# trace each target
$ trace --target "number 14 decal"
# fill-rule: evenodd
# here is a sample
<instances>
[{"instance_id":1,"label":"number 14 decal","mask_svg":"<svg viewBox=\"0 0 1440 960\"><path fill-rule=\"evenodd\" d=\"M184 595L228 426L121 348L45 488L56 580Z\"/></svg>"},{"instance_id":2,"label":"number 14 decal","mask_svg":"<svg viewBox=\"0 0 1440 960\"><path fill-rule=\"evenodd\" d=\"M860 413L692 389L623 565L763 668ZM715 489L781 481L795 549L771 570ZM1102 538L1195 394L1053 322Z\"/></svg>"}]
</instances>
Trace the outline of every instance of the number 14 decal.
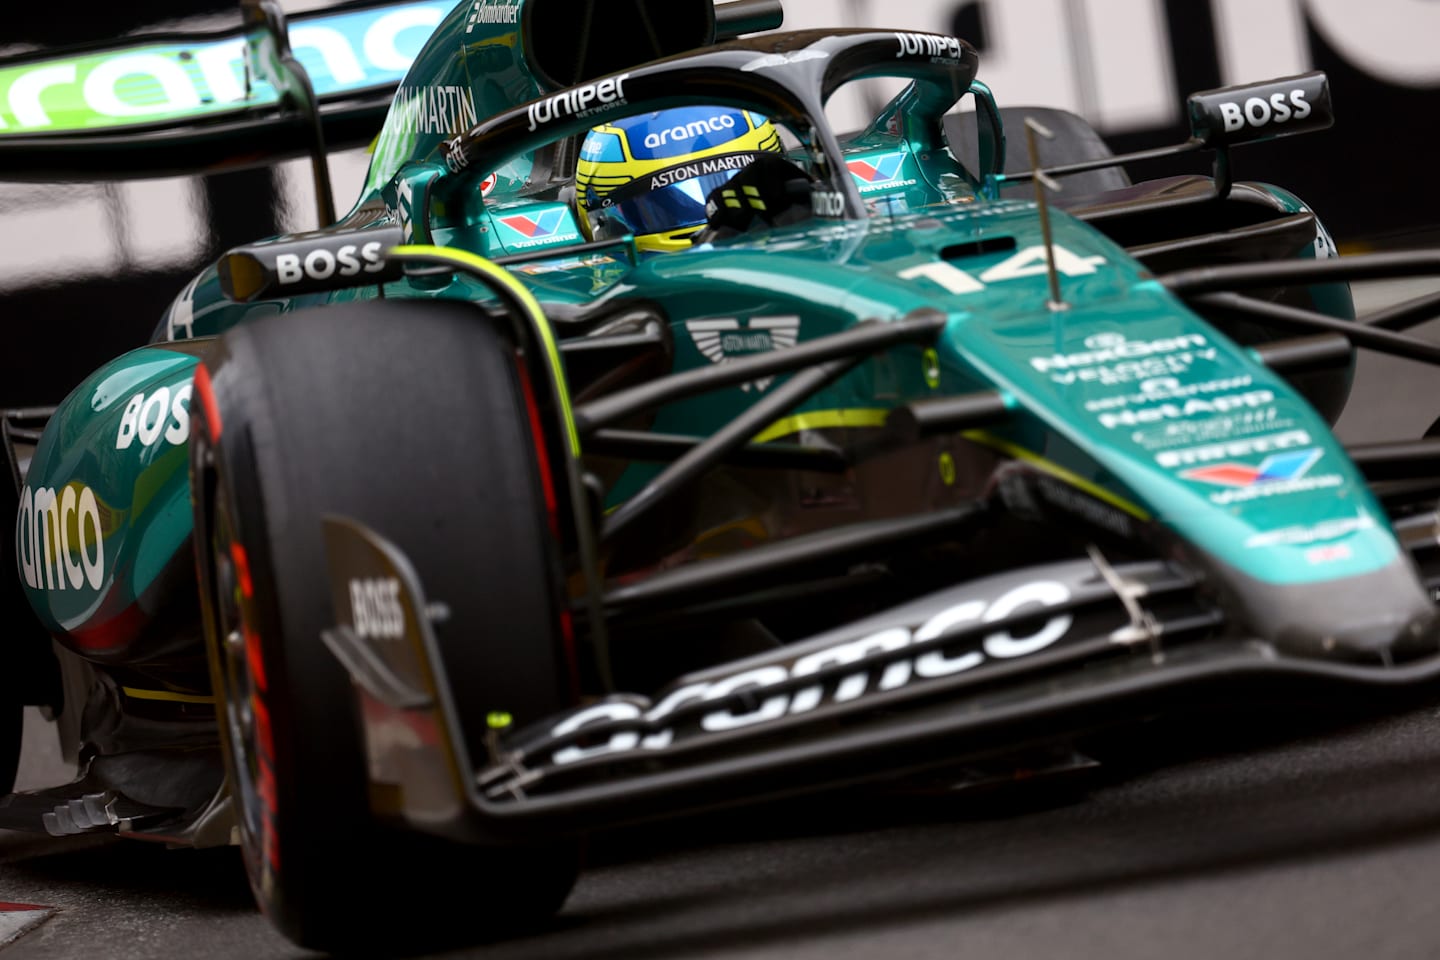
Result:
<instances>
[{"instance_id":1,"label":"number 14 decal","mask_svg":"<svg viewBox=\"0 0 1440 960\"><path fill-rule=\"evenodd\" d=\"M987 284L1045 274L1047 270L1045 246L1037 245L1019 251L1010 257L984 271L978 278L946 261L938 261L909 268L899 273L901 279L925 278L939 285L952 294L967 294L984 290ZM1106 262L1103 256L1082 257L1056 244L1053 249L1057 272L1066 276L1080 276L1094 274L1097 266Z\"/></svg>"}]
</instances>

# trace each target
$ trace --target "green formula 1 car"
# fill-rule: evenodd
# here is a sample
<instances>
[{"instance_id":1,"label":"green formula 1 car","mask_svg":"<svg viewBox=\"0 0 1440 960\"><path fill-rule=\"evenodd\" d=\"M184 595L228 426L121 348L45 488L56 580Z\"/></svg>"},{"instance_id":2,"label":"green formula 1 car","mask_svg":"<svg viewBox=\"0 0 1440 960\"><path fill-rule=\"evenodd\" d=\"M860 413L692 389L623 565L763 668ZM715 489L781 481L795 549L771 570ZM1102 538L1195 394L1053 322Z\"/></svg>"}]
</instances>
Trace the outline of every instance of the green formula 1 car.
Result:
<instances>
[{"instance_id":1,"label":"green formula 1 car","mask_svg":"<svg viewBox=\"0 0 1440 960\"><path fill-rule=\"evenodd\" d=\"M185 286L147 343L102 365L56 409L9 410L4 420L16 549L5 552L7 667L0 685L0 826L66 835L102 831L182 845L240 844L258 901L283 932L305 946L357 949L416 934L385 921L422 910L436 940L482 934L557 910L575 880L582 837L607 826L866 780L1013 770L1038 756L1077 757L1089 735L1184 705L1424 684L1440 676L1436 510L1440 441L1344 447L1331 431L1348 394L1357 345L1433 364L1440 350L1401 331L1437 312L1434 297L1356 321L1348 281L1435 272L1435 252L1340 258L1311 208L1282 188L1232 178L1231 147L1332 124L1327 78L1316 73L1190 96L1192 139L1160 154L1213 150L1216 173L1133 183L1085 124L1063 111L997 107L970 45L953 37L882 29L783 32L771 0L625 0L474 0L350 6L303 17L306 39L340 37L308 70L271 0L246 0L241 34L144 38L116 48L0 63L12 113L0 132L0 177L130 176L311 153L323 198L326 147L378 137L359 201L321 229L235 248ZM11 794L22 704L48 707L79 770L75 783ZM825 117L832 94L876 78L902 90L862 130L838 132ZM390 909L359 924L351 907L379 891Z\"/></svg>"}]
</instances>

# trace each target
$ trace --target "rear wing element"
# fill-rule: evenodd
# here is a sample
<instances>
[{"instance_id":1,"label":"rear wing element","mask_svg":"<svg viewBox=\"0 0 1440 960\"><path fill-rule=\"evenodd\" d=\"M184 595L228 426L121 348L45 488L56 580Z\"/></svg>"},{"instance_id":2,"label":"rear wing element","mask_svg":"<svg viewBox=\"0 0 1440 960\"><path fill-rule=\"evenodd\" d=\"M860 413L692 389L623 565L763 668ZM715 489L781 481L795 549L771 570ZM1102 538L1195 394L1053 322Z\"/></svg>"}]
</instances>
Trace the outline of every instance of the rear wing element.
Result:
<instances>
[{"instance_id":1,"label":"rear wing element","mask_svg":"<svg viewBox=\"0 0 1440 960\"><path fill-rule=\"evenodd\" d=\"M1187 101L1192 136L1180 144L1045 169L1038 173L1047 178L1206 149L1215 151L1216 196L1227 197L1233 183L1229 155L1230 147L1329 128L1335 121L1327 76L1321 70L1304 74L1190 94ZM1033 171L995 175L992 179L996 184L1033 180L1038 174Z\"/></svg>"},{"instance_id":2,"label":"rear wing element","mask_svg":"<svg viewBox=\"0 0 1440 960\"><path fill-rule=\"evenodd\" d=\"M221 33L148 35L104 44L27 55L0 63L0 178L34 180L89 179L203 171L210 168L271 162L285 156L314 152L315 136L304 93L288 82L295 71L247 70L247 54L255 62L256 22ZM307 76L326 142L331 148L367 144L383 122L395 89L435 27L456 6L456 0L404 0L379 4L367 1L291 17L288 32L290 51ZM286 109L295 114L295 123L274 122ZM273 63L285 61L287 51L275 51Z\"/></svg>"}]
</instances>

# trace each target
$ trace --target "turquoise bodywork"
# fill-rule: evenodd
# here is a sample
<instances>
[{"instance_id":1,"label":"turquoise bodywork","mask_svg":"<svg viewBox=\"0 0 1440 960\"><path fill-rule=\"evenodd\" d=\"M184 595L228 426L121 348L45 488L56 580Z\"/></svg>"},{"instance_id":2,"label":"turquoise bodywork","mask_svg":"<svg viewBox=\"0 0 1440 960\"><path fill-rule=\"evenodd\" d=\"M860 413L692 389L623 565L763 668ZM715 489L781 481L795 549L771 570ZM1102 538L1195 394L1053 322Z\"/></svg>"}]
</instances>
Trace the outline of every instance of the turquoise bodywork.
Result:
<instances>
[{"instance_id":1,"label":"turquoise bodywork","mask_svg":"<svg viewBox=\"0 0 1440 960\"><path fill-rule=\"evenodd\" d=\"M197 357L182 345L161 345L134 350L101 367L67 397L48 426L31 464L17 520L17 556L31 605L47 629L89 655L100 657L124 655L158 613L194 593L193 562L189 548L192 525L188 471L189 399Z\"/></svg>"},{"instance_id":2,"label":"turquoise bodywork","mask_svg":"<svg viewBox=\"0 0 1440 960\"><path fill-rule=\"evenodd\" d=\"M1048 305L1046 251L1034 202L989 199L982 178L962 169L933 132L912 128L906 93L869 129L846 144L846 163L869 220L815 219L657 257L640 258L631 244L575 251L586 240L568 204L532 180L533 156L520 156L492 170L471 171L478 188L463 202L433 200L428 191L444 141L464 125L546 93L527 66L517 24L467 22L468 2L447 16L410 71L381 134L361 200L336 231L404 225L422 242L451 245L490 257L525 257L507 265L544 303L602 309L636 300L656 304L670 324L676 371L835 333L866 320L892 321L920 309L940 309L950 319L934 356L915 346L870 359L760 436L792 439L809 424L880 427L886 412L913 399L997 388L1014 402L1010 422L967 440L1026 461L1137 520L1150 520L1250 579L1274 585L1316 584L1374 573L1394 564L1401 553L1383 512L1324 420L1288 383L1169 294L1123 249L1077 219L1051 211L1062 306ZM21 564L63 574L68 583L27 584L30 600L48 627L95 656L125 648L189 573L190 509L180 412L196 360L183 342L204 339L257 316L382 295L374 286L244 304L225 300L213 266L185 288L162 320L153 344L108 363L68 398L53 419L33 463L27 489L62 493L71 484L93 493L97 521L87 526L89 501L60 517L59 554L46 557L35 508L20 517ZM765 386L744 384L668 405L652 425L659 432L709 435L764 395ZM478 282L458 276L388 283L383 297L482 300L491 296ZM1343 289L1321 291L1327 310L1342 317L1352 310ZM612 487L612 504L640 481L639 471ZM138 398L140 419L129 444L122 442ZM169 398L164 428L155 427L161 392ZM104 574L88 580L98 544Z\"/></svg>"}]
</instances>

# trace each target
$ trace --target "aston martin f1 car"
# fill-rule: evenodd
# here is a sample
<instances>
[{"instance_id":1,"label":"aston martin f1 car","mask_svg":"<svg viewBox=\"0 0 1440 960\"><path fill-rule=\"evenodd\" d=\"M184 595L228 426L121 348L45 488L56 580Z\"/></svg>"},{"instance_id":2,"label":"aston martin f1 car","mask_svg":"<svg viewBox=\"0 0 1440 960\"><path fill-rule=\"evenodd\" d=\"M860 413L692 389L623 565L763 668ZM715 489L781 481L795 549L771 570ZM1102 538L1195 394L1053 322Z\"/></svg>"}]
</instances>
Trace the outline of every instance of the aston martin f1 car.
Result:
<instances>
[{"instance_id":1,"label":"aston martin f1 car","mask_svg":"<svg viewBox=\"0 0 1440 960\"><path fill-rule=\"evenodd\" d=\"M1343 446L1331 431L1349 390L1357 346L1434 364L1440 348L1402 332L1437 311L1434 296L1356 320L1349 281L1435 272L1437 252L1340 256L1311 207L1280 187L1234 179L1233 147L1331 125L1329 83L1319 72L1190 96L1191 138L1143 157L1211 151L1215 173L1137 182L1074 115L998 105L963 39L888 29L783 32L772 2L630 1L502 0L352 6L303 17L308 36L364 32L365 65L303 59L274 3L246 0L241 35L135 40L114 73L165 73L166 112L59 110L0 130L4 177L85 177L196 169L309 151L323 189L326 148L379 136L355 207L316 230L234 248L184 287L147 343L102 365L55 409L10 410L3 421L16 518L5 677L0 700L0 793L11 788L21 703L48 707L80 772L76 782L0 799L0 826L66 835L103 831L179 845L240 845L259 904L299 944L333 948L383 944L386 918L423 910L432 936L471 935L558 909L575 879L581 838L605 827L833 786L1006 765L1181 706L1419 685L1440 677L1436 498L1440 441ZM686 106L729 112L654 134L657 144L763 116L782 141L702 196L706 215L676 252L647 254L623 220L600 230L575 198L587 131ZM862 130L836 131L825 105L849 83L898 78L904 87ZM650 172L653 188L717 172L701 163ZM358 924L351 908L378 889L392 909ZM3 69L48 70L50 52ZM403 29L419 49L402 72Z\"/></svg>"}]
</instances>

